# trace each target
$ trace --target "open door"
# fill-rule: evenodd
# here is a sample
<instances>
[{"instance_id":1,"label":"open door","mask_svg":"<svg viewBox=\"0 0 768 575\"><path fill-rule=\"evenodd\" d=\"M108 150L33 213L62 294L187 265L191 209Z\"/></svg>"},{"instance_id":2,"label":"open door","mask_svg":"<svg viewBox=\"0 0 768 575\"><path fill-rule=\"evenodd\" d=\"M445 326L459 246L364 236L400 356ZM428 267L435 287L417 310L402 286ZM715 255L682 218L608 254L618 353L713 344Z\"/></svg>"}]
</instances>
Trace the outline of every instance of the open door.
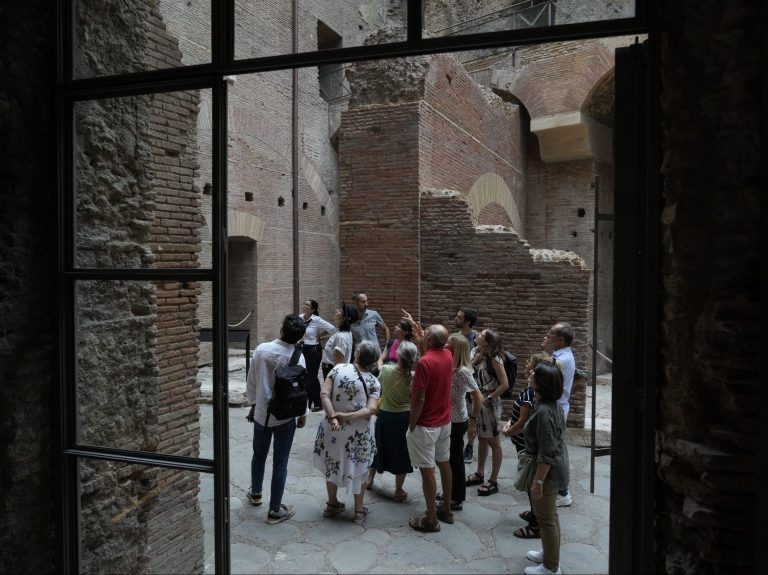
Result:
<instances>
[{"instance_id":1,"label":"open door","mask_svg":"<svg viewBox=\"0 0 768 575\"><path fill-rule=\"evenodd\" d=\"M653 173L658 148L653 127L652 94L648 43L617 49L616 54L614 157L615 164L615 253L624 255L615 259L614 298L614 336L612 457L609 568L614 573L653 572L654 453L657 359L658 255L656 251L659 219L658 176Z\"/></svg>"}]
</instances>

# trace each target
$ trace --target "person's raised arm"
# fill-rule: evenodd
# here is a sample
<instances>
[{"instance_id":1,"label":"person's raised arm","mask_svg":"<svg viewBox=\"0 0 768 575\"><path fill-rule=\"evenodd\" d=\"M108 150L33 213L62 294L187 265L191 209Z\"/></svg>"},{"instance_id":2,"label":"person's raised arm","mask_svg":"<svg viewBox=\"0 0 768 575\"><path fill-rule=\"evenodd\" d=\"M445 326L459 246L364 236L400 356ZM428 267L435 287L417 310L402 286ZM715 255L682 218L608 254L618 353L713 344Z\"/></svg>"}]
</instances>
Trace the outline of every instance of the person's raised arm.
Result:
<instances>
[{"instance_id":1,"label":"person's raised arm","mask_svg":"<svg viewBox=\"0 0 768 575\"><path fill-rule=\"evenodd\" d=\"M408 322L412 328L412 340L419 350L420 355L423 355L426 351L426 340L424 331L420 324L412 317L410 313L403 309L401 309L404 315L402 319Z\"/></svg>"}]
</instances>

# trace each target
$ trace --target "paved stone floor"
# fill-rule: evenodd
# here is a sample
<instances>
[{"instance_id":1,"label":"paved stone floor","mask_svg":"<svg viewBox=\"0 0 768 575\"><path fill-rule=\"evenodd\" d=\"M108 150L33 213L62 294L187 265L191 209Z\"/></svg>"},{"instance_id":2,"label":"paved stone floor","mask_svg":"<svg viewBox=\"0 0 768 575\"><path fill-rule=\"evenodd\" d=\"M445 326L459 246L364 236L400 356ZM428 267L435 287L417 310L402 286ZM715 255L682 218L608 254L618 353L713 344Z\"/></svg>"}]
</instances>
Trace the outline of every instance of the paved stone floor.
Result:
<instances>
[{"instance_id":1,"label":"paved stone floor","mask_svg":"<svg viewBox=\"0 0 768 575\"><path fill-rule=\"evenodd\" d=\"M452 525L443 524L440 533L420 534L407 526L408 518L425 510L418 471L408 475L405 486L410 495L405 503L394 503L389 499L394 489L394 477L388 474L377 476L375 488L365 495L370 512L364 526L353 525L351 510L328 520L321 516L326 494L323 476L312 465L312 448L320 417L317 413L310 414L306 428L297 431L291 454L284 502L296 506L296 514L292 519L278 525L269 525L265 522L267 506L253 507L243 497L249 484L252 426L245 421L246 407L230 407L231 532L233 573L519 573L530 563L525 558L526 550L540 548L539 540L522 540L513 536L513 530L523 525L518 513L528 508L527 495L513 488L516 465L515 451L510 441L504 441L504 460L499 482L500 493L487 497L477 497L475 488L469 488L464 510L455 513L456 522ZM563 573L607 573L610 456L596 459L595 494L590 494L590 449L569 440L572 481L573 506L559 509L562 534L561 565ZM206 570L213 573L212 479L203 475L200 501L203 508L206 531ZM212 406L202 404L202 455L210 458ZM352 497L340 491L340 498L352 509ZM272 472L268 462L267 477ZM467 472L475 467L466 465Z\"/></svg>"}]
</instances>

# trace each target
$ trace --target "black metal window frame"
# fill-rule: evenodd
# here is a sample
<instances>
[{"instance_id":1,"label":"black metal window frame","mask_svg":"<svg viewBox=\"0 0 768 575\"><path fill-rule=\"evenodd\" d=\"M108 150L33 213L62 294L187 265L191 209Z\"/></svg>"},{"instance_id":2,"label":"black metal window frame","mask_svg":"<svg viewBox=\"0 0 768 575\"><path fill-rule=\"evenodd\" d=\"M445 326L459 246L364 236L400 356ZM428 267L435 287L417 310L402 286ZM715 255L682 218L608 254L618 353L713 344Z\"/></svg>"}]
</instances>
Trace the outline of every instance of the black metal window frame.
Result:
<instances>
[{"instance_id":1,"label":"black metal window frame","mask_svg":"<svg viewBox=\"0 0 768 575\"><path fill-rule=\"evenodd\" d=\"M57 423L60 437L58 467L60 507L58 547L61 571L74 573L80 570L78 458L88 458L163 467L214 474L215 569L218 574L230 572L229 509L228 410L226 297L227 287L227 76L371 60L619 36L647 34L652 45L658 41L655 0L635 0L635 16L628 18L545 27L423 38L423 0L407 0L407 41L384 44L341 48L238 60L234 58L235 35L234 0L211 0L211 63L90 78L76 79L74 75L75 42L74 21L74 0L58 1L58 67L56 91L57 120L58 206L58 354L59 374ZM74 240L74 194L75 104L79 101L206 88L212 91L213 177L212 219L212 267L208 269L88 269L75 267ZM213 395L214 459L182 457L77 444L75 282L86 280L141 280L208 281L213 285ZM648 452L628 456L633 468L647 476ZM611 527L611 550L625 555L627 541L617 541L621 549L614 548L614 535L619 529ZM647 341L654 342L653 326L645 325ZM638 384L649 383L654 374L649 369ZM623 516L612 502L612 519ZM656 238L646 238L652 251ZM648 479L643 481L643 491L648 493ZM616 245L616 254L629 247ZM611 567L621 567L612 556ZM643 545L646 553L653 542ZM623 347L617 339L614 349ZM632 299L644 297L633 292ZM645 436L654 431L643 429Z\"/></svg>"}]
</instances>

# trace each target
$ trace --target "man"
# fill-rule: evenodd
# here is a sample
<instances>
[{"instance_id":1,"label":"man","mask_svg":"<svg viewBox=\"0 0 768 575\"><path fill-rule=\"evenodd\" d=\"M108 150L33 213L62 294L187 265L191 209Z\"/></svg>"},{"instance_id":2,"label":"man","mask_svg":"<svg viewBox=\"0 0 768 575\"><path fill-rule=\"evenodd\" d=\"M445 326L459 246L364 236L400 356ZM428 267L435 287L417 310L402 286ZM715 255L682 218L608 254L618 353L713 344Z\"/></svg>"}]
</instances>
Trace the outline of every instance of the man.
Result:
<instances>
[{"instance_id":1,"label":"man","mask_svg":"<svg viewBox=\"0 0 768 575\"><path fill-rule=\"evenodd\" d=\"M475 342L478 332L473 329L477 319L477 314L476 310L469 308L460 308L454 319L454 324L461 334L465 336L469 342L471 351L476 346ZM472 427L472 431L467 430L467 442L464 450L463 457L465 463L471 464L474 458L473 445L476 435L476 427ZM467 407L471 412L472 406L471 394L467 394Z\"/></svg>"},{"instance_id":2,"label":"man","mask_svg":"<svg viewBox=\"0 0 768 575\"><path fill-rule=\"evenodd\" d=\"M554 358L559 363L563 377L563 394L557 402L561 407L566 421L569 413L569 400L575 373L575 362L571 347L574 337L574 331L571 325L565 322L559 322L552 326L542 341L542 348ZM557 502L557 507L566 507L572 505L572 497L568 488L558 491Z\"/></svg>"},{"instance_id":3,"label":"man","mask_svg":"<svg viewBox=\"0 0 768 575\"><path fill-rule=\"evenodd\" d=\"M411 464L421 470L422 486L427 508L426 515L412 517L408 524L416 530L426 532L440 532L439 520L448 523L454 523L453 515L448 505L437 508L436 501L437 491L435 473L435 464L440 470L442 493L452 494L452 478L449 457L451 427L450 406L450 395L452 376L452 353L444 347L448 337L448 330L443 325L431 325L425 335L414 321L414 335L422 340L424 353L418 361L411 387L410 422L406 438Z\"/></svg>"},{"instance_id":4,"label":"man","mask_svg":"<svg viewBox=\"0 0 768 575\"><path fill-rule=\"evenodd\" d=\"M454 326L459 329L460 333L468 339L470 346L470 350L475 347L475 340L478 333L477 331L473 329L477 319L477 313L474 309L468 308L461 308L457 313L454 319Z\"/></svg>"},{"instance_id":5,"label":"man","mask_svg":"<svg viewBox=\"0 0 768 575\"><path fill-rule=\"evenodd\" d=\"M299 315L286 315L283 321L279 339L257 345L253 353L247 380L247 399L251 406L246 419L254 424L253 453L251 468L251 486L246 496L250 503L257 506L262 504L262 486L266 461L269 451L271 441L274 435L273 465L269 506L267 523L274 524L287 520L295 514L294 506L282 504L282 499L287 476L288 460L296 428L302 428L306 421L306 414L296 418L277 420L271 414L267 421L267 408L274 392L276 369L288 364L295 350L295 345L305 334L305 323ZM305 366L304 358L300 354L298 360L299 365Z\"/></svg>"},{"instance_id":6,"label":"man","mask_svg":"<svg viewBox=\"0 0 768 575\"><path fill-rule=\"evenodd\" d=\"M377 311L368 308L368 299L366 293L359 293L354 296L359 317L358 321L352 324L351 328L354 344L357 345L362 341L366 340L374 343L380 356L381 349L377 333L377 326L382 328L384 332L384 340L385 344L389 340L390 334L389 329Z\"/></svg>"}]
</instances>

